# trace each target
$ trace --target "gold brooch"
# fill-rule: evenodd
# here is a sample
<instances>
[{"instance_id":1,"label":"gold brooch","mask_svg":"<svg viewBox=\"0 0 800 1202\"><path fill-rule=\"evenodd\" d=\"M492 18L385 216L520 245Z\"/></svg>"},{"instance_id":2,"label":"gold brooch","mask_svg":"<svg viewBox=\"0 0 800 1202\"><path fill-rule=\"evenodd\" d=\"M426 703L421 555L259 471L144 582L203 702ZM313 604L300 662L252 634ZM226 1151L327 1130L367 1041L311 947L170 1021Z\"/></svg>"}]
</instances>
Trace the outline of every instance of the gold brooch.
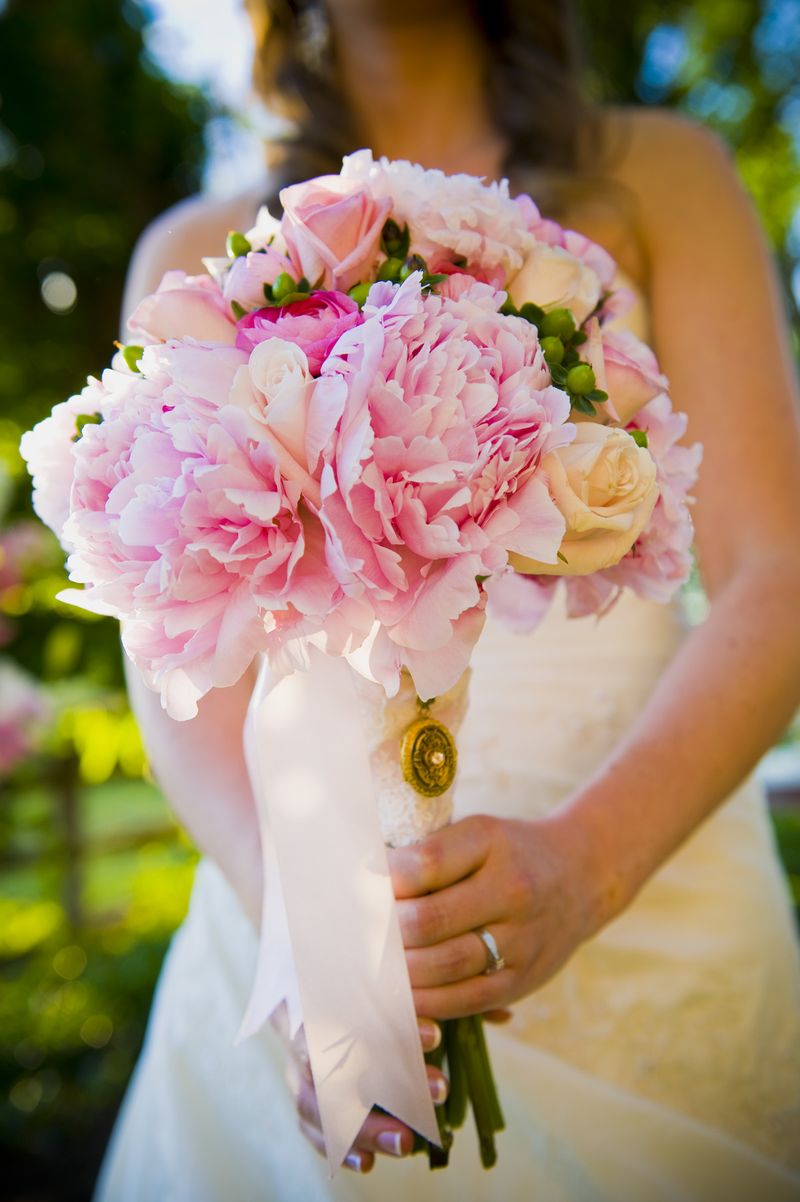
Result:
<instances>
[{"instance_id":1,"label":"gold brooch","mask_svg":"<svg viewBox=\"0 0 800 1202\"><path fill-rule=\"evenodd\" d=\"M422 714L408 726L402 735L401 748L401 760L404 779L420 794L427 797L438 797L449 789L454 780L457 763L457 752L454 738L446 726L429 715L428 711L432 701L424 703L417 700Z\"/></svg>"}]
</instances>

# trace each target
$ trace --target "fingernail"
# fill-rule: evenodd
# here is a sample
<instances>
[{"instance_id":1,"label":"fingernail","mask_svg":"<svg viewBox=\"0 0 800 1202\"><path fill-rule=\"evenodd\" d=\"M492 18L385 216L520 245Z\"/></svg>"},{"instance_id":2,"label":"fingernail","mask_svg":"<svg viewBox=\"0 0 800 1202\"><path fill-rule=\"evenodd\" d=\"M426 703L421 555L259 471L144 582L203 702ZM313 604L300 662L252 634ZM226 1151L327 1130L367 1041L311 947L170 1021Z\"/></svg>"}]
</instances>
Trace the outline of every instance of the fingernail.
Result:
<instances>
[{"instance_id":1,"label":"fingernail","mask_svg":"<svg viewBox=\"0 0 800 1202\"><path fill-rule=\"evenodd\" d=\"M418 1025L422 1047L426 1051L432 1051L440 1045L442 1037L442 1031L440 1026L435 1022L431 1020L421 1020Z\"/></svg>"},{"instance_id":2,"label":"fingernail","mask_svg":"<svg viewBox=\"0 0 800 1202\"><path fill-rule=\"evenodd\" d=\"M363 1172L363 1159L360 1154L350 1152L345 1159L345 1164L351 1169L357 1172Z\"/></svg>"},{"instance_id":3,"label":"fingernail","mask_svg":"<svg viewBox=\"0 0 800 1202\"><path fill-rule=\"evenodd\" d=\"M440 1104L445 1101L448 1093L448 1083L444 1077L436 1077L429 1080L431 1095L435 1104Z\"/></svg>"},{"instance_id":4,"label":"fingernail","mask_svg":"<svg viewBox=\"0 0 800 1202\"><path fill-rule=\"evenodd\" d=\"M381 1131L376 1138L376 1144L381 1151L393 1156L400 1157L404 1155L402 1144L401 1132L395 1131Z\"/></svg>"}]
</instances>

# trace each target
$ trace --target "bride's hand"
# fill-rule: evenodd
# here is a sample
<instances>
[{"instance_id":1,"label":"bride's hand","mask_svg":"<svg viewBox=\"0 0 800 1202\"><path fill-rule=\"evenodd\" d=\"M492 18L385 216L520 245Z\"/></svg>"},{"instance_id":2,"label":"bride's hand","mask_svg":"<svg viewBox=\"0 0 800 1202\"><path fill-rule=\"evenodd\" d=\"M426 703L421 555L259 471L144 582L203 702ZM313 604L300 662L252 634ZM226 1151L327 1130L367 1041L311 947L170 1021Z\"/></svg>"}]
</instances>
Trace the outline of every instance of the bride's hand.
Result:
<instances>
[{"instance_id":1,"label":"bride's hand","mask_svg":"<svg viewBox=\"0 0 800 1202\"><path fill-rule=\"evenodd\" d=\"M325 1155L324 1144L316 1095L311 1075L302 1031L293 1039L289 1038L285 1008L283 1007L273 1016L273 1024L281 1036L289 1052L288 1081L294 1095L301 1131L320 1154ZM345 1167L358 1172L368 1172L373 1166L376 1153L397 1157L409 1155L413 1149L414 1133L410 1128L392 1116L374 1108L365 1121L344 1162ZM448 1087L447 1079L441 1071L429 1065L427 1070L431 1096L436 1104L440 1104L446 1099ZM441 1029L431 1020L419 1019L420 1040L424 1051L434 1050L441 1038Z\"/></svg>"},{"instance_id":2,"label":"bride's hand","mask_svg":"<svg viewBox=\"0 0 800 1202\"><path fill-rule=\"evenodd\" d=\"M451 824L416 845L389 850L389 861L417 1012L445 1019L498 1009L526 995L549 979L583 942L602 926L610 915L585 838L570 816L555 814L539 820L523 821L476 816ZM494 939L505 966L487 976L488 950L475 931L485 927Z\"/></svg>"}]
</instances>

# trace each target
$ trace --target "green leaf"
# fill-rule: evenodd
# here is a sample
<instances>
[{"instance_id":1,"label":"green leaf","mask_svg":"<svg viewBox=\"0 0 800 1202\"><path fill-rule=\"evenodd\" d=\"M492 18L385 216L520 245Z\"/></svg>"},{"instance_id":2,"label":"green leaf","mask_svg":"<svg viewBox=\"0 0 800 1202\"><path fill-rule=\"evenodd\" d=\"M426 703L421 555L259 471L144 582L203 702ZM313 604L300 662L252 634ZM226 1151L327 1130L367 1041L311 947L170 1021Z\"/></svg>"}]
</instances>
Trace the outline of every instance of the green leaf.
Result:
<instances>
[{"instance_id":1,"label":"green leaf","mask_svg":"<svg viewBox=\"0 0 800 1202\"><path fill-rule=\"evenodd\" d=\"M410 240L409 226L406 224L401 231L399 225L390 218L384 223L381 240L381 248L388 258L397 258L403 261L408 255Z\"/></svg>"},{"instance_id":2,"label":"green leaf","mask_svg":"<svg viewBox=\"0 0 800 1202\"><path fill-rule=\"evenodd\" d=\"M559 561L565 564L569 563L568 559L564 556L560 549L557 553L557 557Z\"/></svg>"},{"instance_id":3,"label":"green leaf","mask_svg":"<svg viewBox=\"0 0 800 1202\"><path fill-rule=\"evenodd\" d=\"M525 302L519 310L519 315L530 323L539 326L545 317L545 313L543 309L537 305L531 302ZM559 335L557 330L547 331L553 334Z\"/></svg>"},{"instance_id":4,"label":"green leaf","mask_svg":"<svg viewBox=\"0 0 800 1202\"><path fill-rule=\"evenodd\" d=\"M77 442L81 437L85 427L90 425L101 424L103 420L101 413L95 413L91 414L81 414L76 416L75 420L76 432L72 439L73 442Z\"/></svg>"},{"instance_id":5,"label":"green leaf","mask_svg":"<svg viewBox=\"0 0 800 1202\"><path fill-rule=\"evenodd\" d=\"M140 369L138 365L143 353L143 347L131 344L120 347L121 352L124 360L129 369L134 372L139 372Z\"/></svg>"},{"instance_id":6,"label":"green leaf","mask_svg":"<svg viewBox=\"0 0 800 1202\"><path fill-rule=\"evenodd\" d=\"M236 320L239 320L246 315L247 311L239 302L231 299L230 306Z\"/></svg>"},{"instance_id":7,"label":"green leaf","mask_svg":"<svg viewBox=\"0 0 800 1202\"><path fill-rule=\"evenodd\" d=\"M639 429L630 429L628 432L639 447L646 448L648 447L648 436L646 431Z\"/></svg>"}]
</instances>

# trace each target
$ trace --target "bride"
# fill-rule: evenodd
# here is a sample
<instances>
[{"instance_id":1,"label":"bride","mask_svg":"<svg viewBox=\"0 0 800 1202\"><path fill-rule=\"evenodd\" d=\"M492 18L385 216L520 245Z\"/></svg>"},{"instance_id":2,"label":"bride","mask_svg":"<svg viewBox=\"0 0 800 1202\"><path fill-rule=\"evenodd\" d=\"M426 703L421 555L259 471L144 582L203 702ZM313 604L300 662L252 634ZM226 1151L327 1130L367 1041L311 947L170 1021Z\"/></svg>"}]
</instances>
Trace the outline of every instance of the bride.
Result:
<instances>
[{"instance_id":1,"label":"bride","mask_svg":"<svg viewBox=\"0 0 800 1202\"><path fill-rule=\"evenodd\" d=\"M652 340L691 433L705 448L695 510L697 551L711 610L702 626L686 631L679 609L625 597L603 621L569 620L559 604L532 637L507 633L489 620L473 659L469 710L461 735L455 823L420 845L391 853L391 866L418 1015L448 1017L481 1011L496 1019L488 1036L507 1124L492 1173L483 1173L468 1128L459 1133L448 1170L432 1175L401 1122L373 1110L337 1177L327 1179L313 1087L301 1057L275 1026L234 1047L254 969L262 873L256 821L240 738L253 678L206 698L192 723L174 724L135 679L130 691L158 781L204 853L189 914L167 957L142 1055L98 1183L97 1202L239 1202L340 1199L585 1200L771 1200L796 1197L800 1188L800 969L789 901L753 766L786 726L800 698L796 599L800 585L800 467L790 355L775 276L754 216L722 145L702 128L665 111L592 110L577 95L568 4L513 0L249 0L257 41L257 79L270 99L295 113L298 135L274 160L270 188L339 167L340 153L368 144L377 153L495 179L503 175L611 251L637 300L625 323ZM194 199L163 215L143 236L130 269L126 312L172 267L195 272L231 229L251 226L259 194L222 203ZM507 968L488 976L481 927L490 930ZM421 1040L430 1048L438 1029L422 1017ZM440 1102L447 1082L431 1070L431 1091Z\"/></svg>"}]
</instances>

